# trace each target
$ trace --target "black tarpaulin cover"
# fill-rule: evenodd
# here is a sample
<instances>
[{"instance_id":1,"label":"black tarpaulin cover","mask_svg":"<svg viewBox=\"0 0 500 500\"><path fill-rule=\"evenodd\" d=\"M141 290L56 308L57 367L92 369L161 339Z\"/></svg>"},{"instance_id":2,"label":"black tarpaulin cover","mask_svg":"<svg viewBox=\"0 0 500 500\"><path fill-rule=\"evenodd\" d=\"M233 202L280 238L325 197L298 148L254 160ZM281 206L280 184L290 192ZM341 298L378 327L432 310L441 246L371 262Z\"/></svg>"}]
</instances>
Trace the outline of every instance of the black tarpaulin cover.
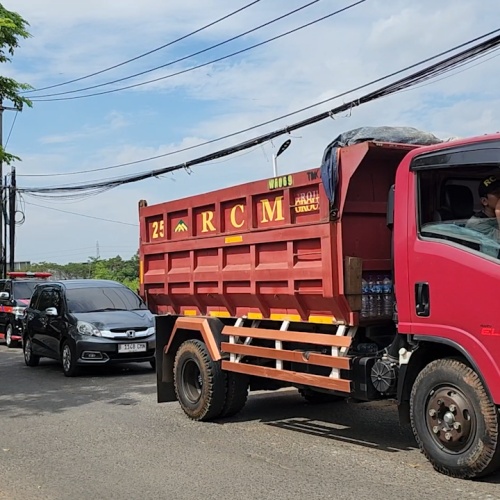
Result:
<instances>
[{"instance_id":1,"label":"black tarpaulin cover","mask_svg":"<svg viewBox=\"0 0 500 500\"><path fill-rule=\"evenodd\" d=\"M411 127L399 127L381 126L379 127L362 127L345 132L340 135L326 147L321 164L321 177L327 195L332 204L335 200L335 194L338 181L338 149L344 147L368 141L408 144L429 145L435 144L443 142L431 133L421 131Z\"/></svg>"}]
</instances>

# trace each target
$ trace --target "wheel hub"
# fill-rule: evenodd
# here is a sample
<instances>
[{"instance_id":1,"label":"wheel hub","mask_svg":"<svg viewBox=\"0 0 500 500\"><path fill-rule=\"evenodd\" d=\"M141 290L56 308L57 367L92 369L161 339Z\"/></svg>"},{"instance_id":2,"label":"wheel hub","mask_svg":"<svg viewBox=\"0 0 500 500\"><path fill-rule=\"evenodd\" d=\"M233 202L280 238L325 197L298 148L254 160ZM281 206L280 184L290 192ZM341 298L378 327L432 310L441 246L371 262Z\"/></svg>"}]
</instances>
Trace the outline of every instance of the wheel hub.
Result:
<instances>
[{"instance_id":1,"label":"wheel hub","mask_svg":"<svg viewBox=\"0 0 500 500\"><path fill-rule=\"evenodd\" d=\"M474 428L473 421L473 409L471 403L463 393L454 387L442 387L431 392L427 401L426 414L427 425L436 441L447 449L456 452L466 447L473 433Z\"/></svg>"},{"instance_id":2,"label":"wheel hub","mask_svg":"<svg viewBox=\"0 0 500 500\"><path fill-rule=\"evenodd\" d=\"M67 371L70 369L71 363L71 354L70 350L68 346L65 346L63 350L63 364L66 371Z\"/></svg>"},{"instance_id":3,"label":"wheel hub","mask_svg":"<svg viewBox=\"0 0 500 500\"><path fill-rule=\"evenodd\" d=\"M184 393L192 404L196 404L199 400L201 398L203 385L203 378L198 364L192 359L185 362L182 368L182 384L184 389Z\"/></svg>"}]
</instances>

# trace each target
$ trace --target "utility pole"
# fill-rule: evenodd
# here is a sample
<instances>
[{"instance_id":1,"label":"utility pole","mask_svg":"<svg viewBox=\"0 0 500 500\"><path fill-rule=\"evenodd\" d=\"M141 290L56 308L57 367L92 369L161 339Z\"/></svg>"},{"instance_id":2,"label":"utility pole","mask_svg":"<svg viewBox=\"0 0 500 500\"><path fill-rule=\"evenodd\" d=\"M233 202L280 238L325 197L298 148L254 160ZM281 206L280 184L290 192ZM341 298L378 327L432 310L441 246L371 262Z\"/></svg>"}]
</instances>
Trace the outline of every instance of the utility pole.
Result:
<instances>
[{"instance_id":1,"label":"utility pole","mask_svg":"<svg viewBox=\"0 0 500 500\"><path fill-rule=\"evenodd\" d=\"M5 279L7 270L7 243L8 239L7 208L7 184L8 186L7 176L4 176L2 193L1 200L1 207L3 222L3 242L1 262L2 266L2 274Z\"/></svg>"},{"instance_id":2,"label":"utility pole","mask_svg":"<svg viewBox=\"0 0 500 500\"><path fill-rule=\"evenodd\" d=\"M5 278L4 254L3 249L4 249L3 232L3 198L4 200L3 191L3 164L2 157L0 157L0 204L2 208L0 216L0 253L1 257L0 264L0 278ZM0 99L0 144L3 148L3 113L4 109L3 105L3 101L4 100Z\"/></svg>"},{"instance_id":3,"label":"utility pole","mask_svg":"<svg viewBox=\"0 0 500 500\"><path fill-rule=\"evenodd\" d=\"M0 219L0 278L6 278L6 269L7 265L6 260L6 230L4 217L5 203L6 196L5 196L4 192L6 185L3 178L3 164L1 156L0 159L0 204L1 208ZM0 96L0 144L3 148L3 110L16 110L16 108L3 106L3 100Z\"/></svg>"},{"instance_id":4,"label":"utility pole","mask_svg":"<svg viewBox=\"0 0 500 500\"><path fill-rule=\"evenodd\" d=\"M11 172L11 180L9 192L9 270L14 272L15 262L15 226L16 204L16 171L15 167L12 167Z\"/></svg>"}]
</instances>

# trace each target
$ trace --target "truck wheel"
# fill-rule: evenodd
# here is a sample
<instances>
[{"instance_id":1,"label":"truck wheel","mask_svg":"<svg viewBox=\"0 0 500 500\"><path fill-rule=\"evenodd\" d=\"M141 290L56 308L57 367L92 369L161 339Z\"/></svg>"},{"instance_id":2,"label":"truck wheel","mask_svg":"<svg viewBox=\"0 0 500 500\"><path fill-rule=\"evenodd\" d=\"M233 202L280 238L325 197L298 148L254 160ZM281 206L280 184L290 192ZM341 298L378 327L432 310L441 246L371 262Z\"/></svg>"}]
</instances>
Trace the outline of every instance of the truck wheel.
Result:
<instances>
[{"instance_id":1,"label":"truck wheel","mask_svg":"<svg viewBox=\"0 0 500 500\"><path fill-rule=\"evenodd\" d=\"M227 388L225 404L219 417L230 417L235 415L243 409L247 401L249 385L249 377L245 375L231 372L226 372L227 382Z\"/></svg>"},{"instance_id":2,"label":"truck wheel","mask_svg":"<svg viewBox=\"0 0 500 500\"><path fill-rule=\"evenodd\" d=\"M421 371L413 386L410 398L410 415L413 432L420 449L438 472L457 478L468 479L486 476L500 467L500 429L498 411L488 396L480 379L475 371L460 361L452 359L440 359L432 362Z\"/></svg>"},{"instance_id":3,"label":"truck wheel","mask_svg":"<svg viewBox=\"0 0 500 500\"><path fill-rule=\"evenodd\" d=\"M300 388L299 393L308 403L313 404L323 404L327 403L336 402L345 399L343 397L321 392L308 388Z\"/></svg>"},{"instance_id":4,"label":"truck wheel","mask_svg":"<svg viewBox=\"0 0 500 500\"><path fill-rule=\"evenodd\" d=\"M18 343L12 339L13 332L13 328L11 324L6 325L6 331L5 336L6 346L9 348L14 348L18 346Z\"/></svg>"},{"instance_id":5,"label":"truck wheel","mask_svg":"<svg viewBox=\"0 0 500 500\"><path fill-rule=\"evenodd\" d=\"M187 340L178 348L174 363L174 386L177 398L184 412L193 420L204 421L216 418L221 414L226 398L226 375L220 368L220 364L212 360L204 343L198 340Z\"/></svg>"},{"instance_id":6,"label":"truck wheel","mask_svg":"<svg viewBox=\"0 0 500 500\"><path fill-rule=\"evenodd\" d=\"M25 364L30 367L34 367L38 366L40 359L40 357L34 354L33 353L32 346L32 342L30 338L26 337L24 342L23 343L23 352L24 356Z\"/></svg>"}]
</instances>

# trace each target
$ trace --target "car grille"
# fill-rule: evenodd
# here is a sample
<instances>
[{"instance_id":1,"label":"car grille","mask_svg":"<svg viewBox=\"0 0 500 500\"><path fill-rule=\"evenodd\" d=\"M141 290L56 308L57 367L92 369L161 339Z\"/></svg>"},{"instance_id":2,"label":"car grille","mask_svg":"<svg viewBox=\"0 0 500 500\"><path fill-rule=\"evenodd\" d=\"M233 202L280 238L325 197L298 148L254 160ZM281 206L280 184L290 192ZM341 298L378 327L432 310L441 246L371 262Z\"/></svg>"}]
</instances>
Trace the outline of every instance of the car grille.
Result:
<instances>
[{"instance_id":1,"label":"car grille","mask_svg":"<svg viewBox=\"0 0 500 500\"><path fill-rule=\"evenodd\" d=\"M114 333L125 333L130 330L133 330L138 333L146 331L149 328L147 327L139 327L129 326L131 327L121 328L111 328L110 331Z\"/></svg>"}]
</instances>

